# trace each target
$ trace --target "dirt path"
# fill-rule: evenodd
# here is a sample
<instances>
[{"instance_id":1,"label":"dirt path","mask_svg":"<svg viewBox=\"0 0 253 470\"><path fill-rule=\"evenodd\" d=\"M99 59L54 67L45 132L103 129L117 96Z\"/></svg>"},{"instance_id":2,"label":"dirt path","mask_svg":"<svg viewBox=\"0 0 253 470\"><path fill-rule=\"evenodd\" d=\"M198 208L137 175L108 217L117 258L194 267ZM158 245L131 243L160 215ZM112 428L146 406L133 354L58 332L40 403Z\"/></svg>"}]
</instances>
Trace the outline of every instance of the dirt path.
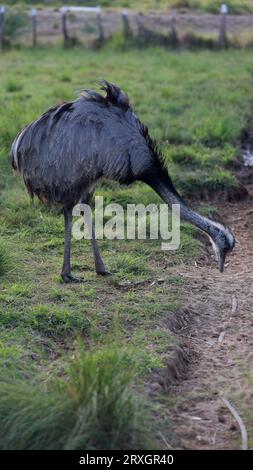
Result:
<instances>
[{"instance_id":1,"label":"dirt path","mask_svg":"<svg viewBox=\"0 0 253 470\"><path fill-rule=\"evenodd\" d=\"M222 276L213 264L208 266L185 267L180 273L187 282L187 296L190 301L190 308L194 313L194 320L187 330L180 333L182 341L190 349L191 361L187 368L186 377L172 386L171 393L177 404L170 414L176 439L173 447L184 449L239 449L241 445L240 429L231 414L222 401L222 397L227 397L244 420L249 436L249 445L253 447L253 380L250 385L249 375L253 373L253 337L252 333L253 315L253 197L243 201L223 206L220 211L224 220L232 228L237 240L236 248L228 260L228 267Z\"/></svg>"}]
</instances>

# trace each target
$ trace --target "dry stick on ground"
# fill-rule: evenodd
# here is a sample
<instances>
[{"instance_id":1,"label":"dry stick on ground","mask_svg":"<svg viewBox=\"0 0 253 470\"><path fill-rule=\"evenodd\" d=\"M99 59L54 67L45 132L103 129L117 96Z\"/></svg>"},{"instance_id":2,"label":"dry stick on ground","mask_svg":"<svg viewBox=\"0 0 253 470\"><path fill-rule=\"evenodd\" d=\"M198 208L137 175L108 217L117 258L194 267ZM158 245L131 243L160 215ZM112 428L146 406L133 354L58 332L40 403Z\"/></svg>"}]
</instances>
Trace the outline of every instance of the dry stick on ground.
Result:
<instances>
[{"instance_id":1,"label":"dry stick on ground","mask_svg":"<svg viewBox=\"0 0 253 470\"><path fill-rule=\"evenodd\" d=\"M162 439L165 444L167 449L171 450L175 450L174 449L168 442L162 433L161 432L159 433Z\"/></svg>"},{"instance_id":2,"label":"dry stick on ground","mask_svg":"<svg viewBox=\"0 0 253 470\"><path fill-rule=\"evenodd\" d=\"M222 331L219 336L218 338L218 342L220 345L223 341L226 333L226 331Z\"/></svg>"},{"instance_id":3,"label":"dry stick on ground","mask_svg":"<svg viewBox=\"0 0 253 470\"><path fill-rule=\"evenodd\" d=\"M238 304L237 300L235 296L232 297L232 302L231 313L232 315L236 313Z\"/></svg>"},{"instance_id":4,"label":"dry stick on ground","mask_svg":"<svg viewBox=\"0 0 253 470\"><path fill-rule=\"evenodd\" d=\"M241 449L244 450L248 450L248 437L246 428L242 419L236 410L231 404L224 396L222 399L222 400L236 420L240 428L241 434L242 444Z\"/></svg>"}]
</instances>

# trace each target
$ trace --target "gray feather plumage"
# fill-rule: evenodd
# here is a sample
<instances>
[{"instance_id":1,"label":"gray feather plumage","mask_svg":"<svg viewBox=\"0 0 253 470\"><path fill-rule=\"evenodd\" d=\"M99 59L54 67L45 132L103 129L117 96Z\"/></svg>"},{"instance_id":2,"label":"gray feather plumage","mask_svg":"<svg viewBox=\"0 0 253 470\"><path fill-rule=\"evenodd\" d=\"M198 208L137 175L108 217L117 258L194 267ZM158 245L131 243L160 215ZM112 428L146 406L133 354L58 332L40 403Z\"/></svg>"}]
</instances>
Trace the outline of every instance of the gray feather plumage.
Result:
<instances>
[{"instance_id":1,"label":"gray feather plumage","mask_svg":"<svg viewBox=\"0 0 253 470\"><path fill-rule=\"evenodd\" d=\"M127 97L118 87L107 82L103 82L102 88L107 92L105 97L92 91L87 91L85 95L73 102L63 104L49 109L38 119L30 124L17 138L12 147L12 157L13 167L21 172L28 191L32 195L36 194L40 198L50 203L55 203L65 206L72 206L78 202L82 194L101 177L112 179L124 183L129 183L140 178L149 169L155 154L155 147L150 138L147 139L147 130L140 122L133 112Z\"/></svg>"}]
</instances>

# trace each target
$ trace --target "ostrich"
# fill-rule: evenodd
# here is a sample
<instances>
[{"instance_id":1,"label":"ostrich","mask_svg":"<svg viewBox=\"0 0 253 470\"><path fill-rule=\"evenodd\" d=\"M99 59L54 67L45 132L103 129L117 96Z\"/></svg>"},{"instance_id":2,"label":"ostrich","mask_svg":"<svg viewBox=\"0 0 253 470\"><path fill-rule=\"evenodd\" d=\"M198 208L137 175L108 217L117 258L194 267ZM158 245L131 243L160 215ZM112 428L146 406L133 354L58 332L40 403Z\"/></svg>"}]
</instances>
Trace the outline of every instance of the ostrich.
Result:
<instances>
[{"instance_id":1,"label":"ostrich","mask_svg":"<svg viewBox=\"0 0 253 470\"><path fill-rule=\"evenodd\" d=\"M101 89L105 91L105 97L89 89L75 101L64 103L48 109L42 116L24 128L14 141L11 149L12 165L15 170L22 175L27 190L31 197L35 195L46 204L55 204L63 210L65 225L64 260L61 275L66 283L77 281L71 274L71 237L72 209L80 201L90 205L96 184L101 177L129 185L135 181L142 181L155 190L168 205L179 204L182 218L200 229L209 236L217 257L220 271L223 271L226 254L233 249L235 242L233 234L224 226L208 219L189 208L174 187L155 142L149 135L147 127L141 123L133 111L126 94L117 86L102 80ZM107 274L95 237L95 232L92 225L92 243L96 272L101 275Z\"/></svg>"}]
</instances>

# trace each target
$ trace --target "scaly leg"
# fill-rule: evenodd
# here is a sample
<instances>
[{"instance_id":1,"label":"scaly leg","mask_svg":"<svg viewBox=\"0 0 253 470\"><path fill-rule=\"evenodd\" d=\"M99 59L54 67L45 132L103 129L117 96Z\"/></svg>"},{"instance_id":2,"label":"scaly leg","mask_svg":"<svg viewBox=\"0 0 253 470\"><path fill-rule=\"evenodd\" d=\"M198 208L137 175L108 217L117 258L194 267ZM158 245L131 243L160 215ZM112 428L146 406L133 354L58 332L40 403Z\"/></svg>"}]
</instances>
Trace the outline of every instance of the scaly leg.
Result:
<instances>
[{"instance_id":1,"label":"scaly leg","mask_svg":"<svg viewBox=\"0 0 253 470\"><path fill-rule=\"evenodd\" d=\"M72 278L71 271L71 266L70 262L71 254L71 238L72 216L72 208L68 209L64 209L65 234L64 251L64 258L61 276L65 283L78 282L80 282L80 280L73 277Z\"/></svg>"},{"instance_id":2,"label":"scaly leg","mask_svg":"<svg viewBox=\"0 0 253 470\"><path fill-rule=\"evenodd\" d=\"M87 211L84 211L84 214L85 222L88 228L89 234L91 234L92 244L93 253L94 257L96 273L99 275L107 276L105 275L111 275L111 273L106 270L99 248L97 241L95 237L95 232L92 220L92 216L91 212Z\"/></svg>"},{"instance_id":3,"label":"scaly leg","mask_svg":"<svg viewBox=\"0 0 253 470\"><path fill-rule=\"evenodd\" d=\"M94 258L95 262L95 266L96 272L98 275L102 275L104 276L111 275L111 273L106 270L98 245L97 241L95 237L95 233L93 225L92 226L92 245Z\"/></svg>"}]
</instances>

